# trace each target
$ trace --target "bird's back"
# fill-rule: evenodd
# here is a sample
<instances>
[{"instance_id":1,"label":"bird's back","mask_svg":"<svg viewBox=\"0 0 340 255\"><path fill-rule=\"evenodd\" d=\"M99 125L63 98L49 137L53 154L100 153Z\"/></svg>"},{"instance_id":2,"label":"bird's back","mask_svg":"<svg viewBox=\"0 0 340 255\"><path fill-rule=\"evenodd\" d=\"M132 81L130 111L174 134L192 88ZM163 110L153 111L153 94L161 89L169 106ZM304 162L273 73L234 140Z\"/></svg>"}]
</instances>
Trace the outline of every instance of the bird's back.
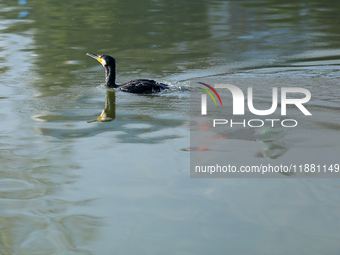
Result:
<instances>
[{"instance_id":1,"label":"bird's back","mask_svg":"<svg viewBox=\"0 0 340 255\"><path fill-rule=\"evenodd\" d=\"M141 79L135 79L137 80L132 80L123 84L119 85L118 90L131 93L146 94L157 92L159 92L165 89L168 89L169 87L168 85L154 81L155 80Z\"/></svg>"}]
</instances>

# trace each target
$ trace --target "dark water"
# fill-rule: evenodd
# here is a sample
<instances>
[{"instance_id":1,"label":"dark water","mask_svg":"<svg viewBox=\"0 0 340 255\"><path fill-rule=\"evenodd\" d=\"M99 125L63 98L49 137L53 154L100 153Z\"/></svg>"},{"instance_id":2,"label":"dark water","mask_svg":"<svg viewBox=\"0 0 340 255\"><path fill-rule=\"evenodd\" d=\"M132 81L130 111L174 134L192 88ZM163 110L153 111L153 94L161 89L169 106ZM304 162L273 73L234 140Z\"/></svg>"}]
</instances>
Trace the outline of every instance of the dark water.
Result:
<instances>
[{"instance_id":1,"label":"dark water","mask_svg":"<svg viewBox=\"0 0 340 255\"><path fill-rule=\"evenodd\" d=\"M0 254L269 254L339 254L340 200L340 179L189 179L189 92L183 88L195 86L197 81L238 84L239 79L257 79L258 96L265 102L267 81L285 84L289 78L290 85L297 86L305 77L313 96L310 109L316 117L303 123L305 129L283 135L275 132L271 135L272 147L261 144L253 134L236 132L229 135L235 148L231 155L236 158L263 156L266 160L289 159L289 155L299 155L307 159L322 155L327 159L336 159L339 152L340 108L339 92L340 40L340 1L73 1L0 1ZM110 91L104 87L104 71L100 64L86 56L86 52L113 55L117 60L118 83L135 78L151 78L182 88L152 96L139 96Z\"/></svg>"}]
</instances>

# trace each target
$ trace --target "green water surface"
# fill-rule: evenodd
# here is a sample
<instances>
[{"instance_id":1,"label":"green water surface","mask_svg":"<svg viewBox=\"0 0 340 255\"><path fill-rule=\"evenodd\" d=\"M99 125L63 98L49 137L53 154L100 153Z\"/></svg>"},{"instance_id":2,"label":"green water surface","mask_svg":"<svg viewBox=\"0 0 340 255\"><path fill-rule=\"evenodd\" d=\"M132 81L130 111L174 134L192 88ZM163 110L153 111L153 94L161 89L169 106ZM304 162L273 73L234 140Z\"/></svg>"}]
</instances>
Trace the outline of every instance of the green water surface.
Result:
<instances>
[{"instance_id":1,"label":"green water surface","mask_svg":"<svg viewBox=\"0 0 340 255\"><path fill-rule=\"evenodd\" d=\"M321 155L336 160L340 150L339 84L340 70L340 1L288 1L268 0L258 1L212 1L118 0L108 1L20 0L16 1L0 1L0 254L186 254L309 254L339 254L340 202L340 179L190 179L189 88L196 86L198 81L210 83L237 83L237 78L257 79L258 96L267 102L267 93L260 84L275 80L279 87L284 86L289 78L292 85L299 86L294 77L301 79L307 76L313 97L309 108L315 116L303 124L304 129L286 132L271 132L265 145L258 135L247 130L227 133L237 153L232 153L233 160L242 160L246 157L262 157L266 162L278 159L289 161L291 155L311 158ZM156 95L134 95L105 89L103 67L93 59L86 56L86 52L111 55L116 58L118 84L136 78L149 78L173 85L175 89Z\"/></svg>"}]
</instances>

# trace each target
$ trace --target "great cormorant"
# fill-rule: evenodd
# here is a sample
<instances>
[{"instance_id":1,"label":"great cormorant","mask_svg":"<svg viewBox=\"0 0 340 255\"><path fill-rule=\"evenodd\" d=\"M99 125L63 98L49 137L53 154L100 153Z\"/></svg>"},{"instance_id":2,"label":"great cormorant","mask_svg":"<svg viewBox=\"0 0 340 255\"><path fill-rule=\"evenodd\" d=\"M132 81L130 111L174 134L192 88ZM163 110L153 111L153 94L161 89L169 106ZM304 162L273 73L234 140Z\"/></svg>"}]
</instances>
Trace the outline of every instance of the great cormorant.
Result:
<instances>
[{"instance_id":1,"label":"great cormorant","mask_svg":"<svg viewBox=\"0 0 340 255\"><path fill-rule=\"evenodd\" d=\"M153 80L145 79L140 79L132 80L128 82L118 85L115 82L116 75L115 72L115 67L116 67L114 58L108 55L99 55L91 53L87 53L86 55L91 57L99 61L103 66L105 70L105 83L107 87L112 88L126 92L132 93L147 94L161 91L170 87L165 84L157 82Z\"/></svg>"}]
</instances>

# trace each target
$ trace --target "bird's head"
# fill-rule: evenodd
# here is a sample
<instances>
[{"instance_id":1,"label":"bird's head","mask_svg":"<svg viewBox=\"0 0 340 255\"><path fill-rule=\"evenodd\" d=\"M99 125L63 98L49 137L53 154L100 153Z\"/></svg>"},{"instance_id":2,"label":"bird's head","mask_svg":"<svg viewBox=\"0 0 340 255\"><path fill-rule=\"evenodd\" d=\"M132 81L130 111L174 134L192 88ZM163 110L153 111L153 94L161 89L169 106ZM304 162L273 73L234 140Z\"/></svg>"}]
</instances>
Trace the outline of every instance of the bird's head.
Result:
<instances>
[{"instance_id":1,"label":"bird's head","mask_svg":"<svg viewBox=\"0 0 340 255\"><path fill-rule=\"evenodd\" d=\"M115 66L115 59L112 57L108 55L99 55L91 53L87 53L86 55L91 57L95 59L101 63L104 67L111 66Z\"/></svg>"}]
</instances>

